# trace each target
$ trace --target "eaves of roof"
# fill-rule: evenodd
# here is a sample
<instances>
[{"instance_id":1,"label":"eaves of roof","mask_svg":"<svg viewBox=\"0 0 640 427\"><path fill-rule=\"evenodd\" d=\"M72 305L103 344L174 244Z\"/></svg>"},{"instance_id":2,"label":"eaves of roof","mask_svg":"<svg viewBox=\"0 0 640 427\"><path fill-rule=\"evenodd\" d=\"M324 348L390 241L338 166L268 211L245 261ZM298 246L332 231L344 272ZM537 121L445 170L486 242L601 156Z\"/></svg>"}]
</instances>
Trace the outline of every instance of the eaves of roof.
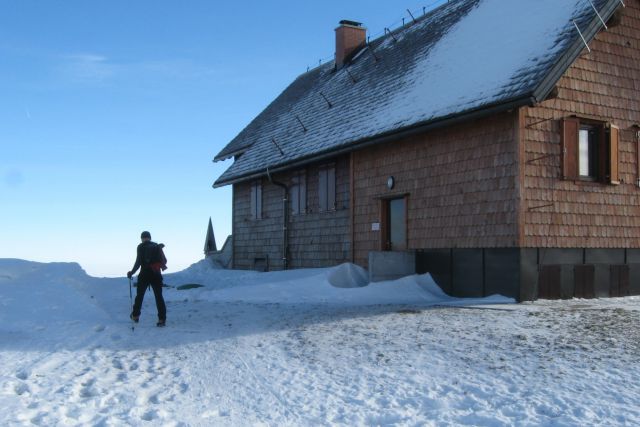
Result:
<instances>
[{"instance_id":1,"label":"eaves of roof","mask_svg":"<svg viewBox=\"0 0 640 427\"><path fill-rule=\"evenodd\" d=\"M309 164L342 155L371 146L420 134L429 131L454 125L460 123L479 119L507 111L527 105L531 106L535 104L535 99L531 96L525 96L496 104L432 120L395 130L370 138L363 139L347 147L332 149L285 164L271 169L267 168L261 171L238 176L230 180L217 180L213 185L213 189L250 180L266 177L270 174L281 172L305 166Z\"/></svg>"}]
</instances>

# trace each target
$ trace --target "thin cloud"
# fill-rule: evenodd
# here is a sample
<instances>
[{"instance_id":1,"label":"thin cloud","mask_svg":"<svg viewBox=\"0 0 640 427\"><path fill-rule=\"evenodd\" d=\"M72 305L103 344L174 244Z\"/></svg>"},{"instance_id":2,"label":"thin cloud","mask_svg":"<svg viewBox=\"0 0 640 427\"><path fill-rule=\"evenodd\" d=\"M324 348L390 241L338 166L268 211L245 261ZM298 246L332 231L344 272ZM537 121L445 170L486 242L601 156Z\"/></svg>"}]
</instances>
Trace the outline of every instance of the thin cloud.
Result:
<instances>
[{"instance_id":1,"label":"thin cloud","mask_svg":"<svg viewBox=\"0 0 640 427\"><path fill-rule=\"evenodd\" d=\"M74 54L62 56L58 72L66 82L88 85L103 85L118 80L134 80L142 82L164 80L186 83L213 81L216 77L220 77L221 71L213 67L202 65L188 59L152 60L129 62L118 62L103 55L88 53Z\"/></svg>"},{"instance_id":2,"label":"thin cloud","mask_svg":"<svg viewBox=\"0 0 640 427\"><path fill-rule=\"evenodd\" d=\"M112 78L116 73L116 66L110 63L107 57L101 55L91 54L75 54L62 56L62 63L59 68L59 72L67 79L73 82L88 84L100 84Z\"/></svg>"}]
</instances>

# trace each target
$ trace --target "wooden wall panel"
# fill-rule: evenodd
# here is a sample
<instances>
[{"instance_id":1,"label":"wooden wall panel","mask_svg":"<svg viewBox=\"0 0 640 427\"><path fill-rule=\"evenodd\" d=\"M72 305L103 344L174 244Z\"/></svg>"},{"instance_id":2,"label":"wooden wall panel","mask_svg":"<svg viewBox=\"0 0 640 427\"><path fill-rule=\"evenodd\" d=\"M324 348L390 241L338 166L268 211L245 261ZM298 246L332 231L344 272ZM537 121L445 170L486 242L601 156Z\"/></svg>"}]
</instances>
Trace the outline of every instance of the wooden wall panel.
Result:
<instances>
[{"instance_id":1,"label":"wooden wall panel","mask_svg":"<svg viewBox=\"0 0 640 427\"><path fill-rule=\"evenodd\" d=\"M466 123L358 151L353 154L354 182L354 254L356 263L366 266L369 251L380 250L380 233L372 225L381 222L381 199L408 195L408 249L450 248L515 247L518 239L516 182L518 178L517 160L519 155L514 139L517 112L511 112L480 120ZM394 176L396 185L392 190L386 187L388 176Z\"/></svg>"},{"instance_id":2,"label":"wooden wall panel","mask_svg":"<svg viewBox=\"0 0 640 427\"><path fill-rule=\"evenodd\" d=\"M318 184L319 168L322 164L306 167L307 187L307 213L290 216L289 227L289 267L294 268L331 266L350 260L349 208L349 157L342 157L332 161L336 169L336 209L328 212L319 212ZM263 220L251 220L250 205L250 183L234 184L234 268L243 269L253 269L254 258L269 257L270 270L282 269L282 198L283 190L263 179ZM273 175L274 180L291 184L295 170L290 173Z\"/></svg>"},{"instance_id":3,"label":"wooden wall panel","mask_svg":"<svg viewBox=\"0 0 640 427\"><path fill-rule=\"evenodd\" d=\"M580 58L570 67L558 84L558 97L545 101L533 108L525 108L525 136L524 233L522 247L596 248L621 248L640 247L640 190L637 186L637 128L632 126L640 123L640 16L640 2L627 2L627 7L622 10L622 21L619 25L600 32L590 44L591 54L584 50ZM562 119L572 115L585 116L610 122L618 127L618 177L621 185L614 185L574 180L562 180Z\"/></svg>"}]
</instances>

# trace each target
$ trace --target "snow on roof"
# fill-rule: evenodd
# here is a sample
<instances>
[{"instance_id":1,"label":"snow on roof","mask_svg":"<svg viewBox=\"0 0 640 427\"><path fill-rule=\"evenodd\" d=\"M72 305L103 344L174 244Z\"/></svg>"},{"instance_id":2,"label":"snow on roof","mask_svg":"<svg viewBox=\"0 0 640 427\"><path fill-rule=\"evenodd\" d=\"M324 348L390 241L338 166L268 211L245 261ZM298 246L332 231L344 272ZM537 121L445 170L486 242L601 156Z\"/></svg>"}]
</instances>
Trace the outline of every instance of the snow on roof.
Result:
<instances>
[{"instance_id":1,"label":"snow on roof","mask_svg":"<svg viewBox=\"0 0 640 427\"><path fill-rule=\"evenodd\" d=\"M333 61L300 76L215 157L220 160L242 153L214 185L219 186L246 179L293 164L352 147L361 142L446 118L489 107L514 102L524 106L539 99L542 86L549 89L547 80L570 49L577 55L584 46L575 25L582 29L601 23L594 8L606 19L620 5L619 0L593 0L593 7L590 0L458 0L449 2L407 25L372 42L346 66L336 71Z\"/></svg>"}]
</instances>

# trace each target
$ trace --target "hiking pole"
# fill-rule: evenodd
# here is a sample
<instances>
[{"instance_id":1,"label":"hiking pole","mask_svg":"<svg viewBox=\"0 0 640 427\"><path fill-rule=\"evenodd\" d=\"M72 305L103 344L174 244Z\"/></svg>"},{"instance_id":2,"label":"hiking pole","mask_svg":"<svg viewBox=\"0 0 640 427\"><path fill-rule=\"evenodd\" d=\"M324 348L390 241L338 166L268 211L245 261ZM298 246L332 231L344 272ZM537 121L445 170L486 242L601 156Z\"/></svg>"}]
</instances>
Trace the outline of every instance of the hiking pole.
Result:
<instances>
[{"instance_id":1,"label":"hiking pole","mask_svg":"<svg viewBox=\"0 0 640 427\"><path fill-rule=\"evenodd\" d=\"M132 288L132 280L130 276L129 279L129 285L130 301L131 313L133 313L133 307ZM135 323L133 319L130 314L132 325L131 323L131 328L133 332L135 328Z\"/></svg>"}]
</instances>

